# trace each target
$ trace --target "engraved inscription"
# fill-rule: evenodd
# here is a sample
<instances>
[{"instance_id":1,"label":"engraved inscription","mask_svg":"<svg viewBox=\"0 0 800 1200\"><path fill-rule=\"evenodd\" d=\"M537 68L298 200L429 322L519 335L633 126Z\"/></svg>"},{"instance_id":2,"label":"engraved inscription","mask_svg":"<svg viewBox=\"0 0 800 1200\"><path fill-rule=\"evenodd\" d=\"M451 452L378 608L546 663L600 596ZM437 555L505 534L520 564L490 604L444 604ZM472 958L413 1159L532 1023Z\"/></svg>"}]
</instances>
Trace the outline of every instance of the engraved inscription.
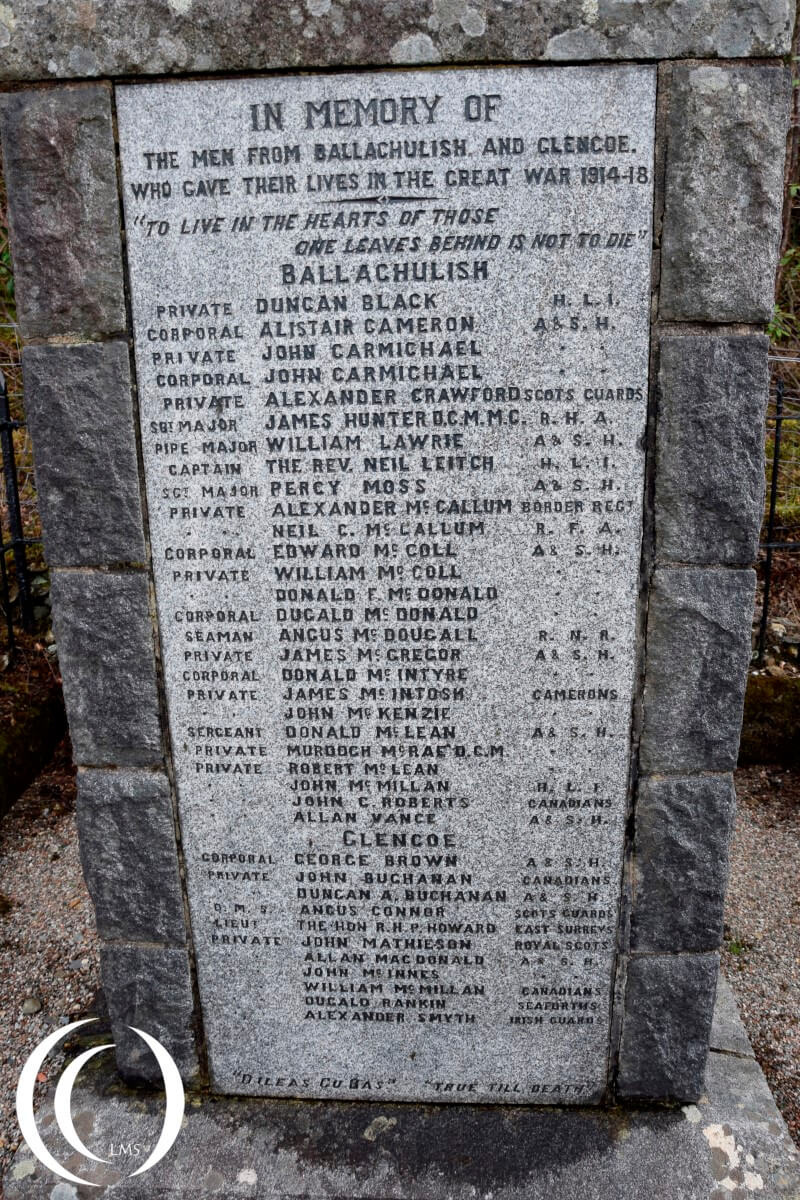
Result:
<instances>
[{"instance_id":1,"label":"engraved inscription","mask_svg":"<svg viewBox=\"0 0 800 1200\"><path fill-rule=\"evenodd\" d=\"M154 84L117 88L127 242L152 552L193 937L214 1086L248 1094L551 1103L597 1101L606 1083L634 688L647 386L655 72L647 67L429 71Z\"/></svg>"}]
</instances>

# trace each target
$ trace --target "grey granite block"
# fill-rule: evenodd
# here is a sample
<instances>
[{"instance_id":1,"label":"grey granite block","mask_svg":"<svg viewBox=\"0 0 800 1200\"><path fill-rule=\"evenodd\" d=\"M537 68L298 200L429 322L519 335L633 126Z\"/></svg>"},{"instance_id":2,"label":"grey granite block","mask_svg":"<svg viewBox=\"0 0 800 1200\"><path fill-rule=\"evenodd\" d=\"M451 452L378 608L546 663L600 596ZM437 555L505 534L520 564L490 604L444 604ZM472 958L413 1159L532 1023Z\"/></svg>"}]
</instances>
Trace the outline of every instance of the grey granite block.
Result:
<instances>
[{"instance_id":1,"label":"grey granite block","mask_svg":"<svg viewBox=\"0 0 800 1200\"><path fill-rule=\"evenodd\" d=\"M673 69L670 97L659 313L662 319L755 322L765 322L772 314L774 281L782 221L786 118L790 92L788 71L779 66L725 68L708 65L678 65Z\"/></svg>"},{"instance_id":2,"label":"grey granite block","mask_svg":"<svg viewBox=\"0 0 800 1200\"><path fill-rule=\"evenodd\" d=\"M756 574L751 570L700 568L658 568L654 574L649 603L643 728L640 746L640 763L645 772L706 770L732 770L736 765L750 649L751 626Z\"/></svg>"},{"instance_id":3,"label":"grey granite block","mask_svg":"<svg viewBox=\"0 0 800 1200\"><path fill-rule=\"evenodd\" d=\"M161 1083L161 1073L154 1056L141 1038L128 1027L139 1028L161 1042L173 1057L185 1083L194 1082L198 1073L198 1063L193 1031L193 1001L188 958L186 949L133 945L104 945L101 950L101 974L115 1041L117 1066L124 1078L130 1082Z\"/></svg>"},{"instance_id":4,"label":"grey granite block","mask_svg":"<svg viewBox=\"0 0 800 1200\"><path fill-rule=\"evenodd\" d=\"M147 576L141 573L121 574L76 571L53 571L54 626L75 760L82 765L154 765L161 762L162 750Z\"/></svg>"},{"instance_id":5,"label":"grey granite block","mask_svg":"<svg viewBox=\"0 0 800 1200\"><path fill-rule=\"evenodd\" d=\"M639 59L692 57L742 57L784 53L793 28L793 14L787 12L783 0L769 0L756 6L740 2L729 3L707 0L690 6L663 0L606 0L602 4L582 6L580 23L566 22L567 28L551 37L547 47L547 56L552 59L573 60L624 57ZM557 12L558 4L553 3L550 11Z\"/></svg>"},{"instance_id":6,"label":"grey granite block","mask_svg":"<svg viewBox=\"0 0 800 1200\"><path fill-rule=\"evenodd\" d=\"M735 796L731 776L704 776L641 779L635 815L634 878L631 941L634 951L707 951L719 948L723 927L723 904L727 873L728 844L735 806Z\"/></svg>"},{"instance_id":7,"label":"grey granite block","mask_svg":"<svg viewBox=\"0 0 800 1200\"><path fill-rule=\"evenodd\" d=\"M709 1042L711 1051L718 1051L750 1058L754 1058L754 1053L740 1016L733 990L724 975L719 973L712 1025Z\"/></svg>"},{"instance_id":8,"label":"grey granite block","mask_svg":"<svg viewBox=\"0 0 800 1200\"><path fill-rule=\"evenodd\" d=\"M436 279L435 320L417 322L417 331L459 327L466 304L475 317L474 388L385 391L381 404L412 401L419 428L474 421L460 404L503 394L510 372L559 382L517 431L479 425L463 444L486 453L486 480L469 481L477 457L384 457L388 446L459 446L463 441L381 433L398 415L353 413L375 391L273 391L282 337L307 326L263 320L265 305L290 312L278 279L293 276L297 229L316 227L321 199L298 178L297 221L270 239L265 278L254 270L254 242L227 226L205 241L182 233L207 220L207 199L175 194L165 237L150 237L134 192L165 129L184 165L200 146L227 146L237 164L253 157L252 111L262 121L263 78L119 86L116 99L143 454L167 704L198 977L212 1080L217 1090L327 1096L326 1076L342 1081L340 1095L362 1098L360 1080L386 1080L382 1093L402 1099L597 1103L607 1087L609 1013L626 815L631 708L636 684L651 273L651 157L657 77L652 66L270 78L270 101L280 103L305 164L319 157L323 129L301 128L336 97L359 96L359 111L396 118L396 94L437 96L436 133L480 149L464 107L479 85L502 98L493 135L524 133L531 163L542 161L529 129L624 128L637 157L626 170L636 188L582 186L563 188L532 189L517 166L496 198L498 227L572 228L572 246L535 269L538 289L568 278L575 307L604 279L616 296L613 321L576 318L567 348L558 323L543 341L521 296L519 259L502 240L483 280L448 279L450 258L415 264L415 280ZM206 297L216 276L238 332L230 409L203 411L208 399L165 395L174 373L161 354L185 299ZM330 259L347 313L364 311L363 333L411 328L407 321L366 315L374 305L415 305L403 241L396 265L352 267L357 241L332 240ZM457 862L383 852L420 844L406 826L426 820L434 844L456 847L461 880L488 881L459 955L454 939L478 893L409 868ZM432 343L321 342L312 350L323 379L344 381L339 355L452 354ZM545 421L593 427L592 446L613 445L614 462L593 452L583 462L543 459ZM348 880L305 870L308 838L334 862L353 836L376 857L348 860ZM578 245L581 229L640 229L625 253L596 258ZM389 588L368 512L387 514L383 529L414 587ZM591 1019L553 1020L543 1001L567 985L592 1001ZM387 495L405 496L408 470L420 473L421 502L351 503L374 494L379 467ZM445 166L427 180L448 203L478 203L482 188L454 197L455 174ZM400 767L428 763L442 739L435 780L406 791ZM263 436L320 420L329 432L324 442ZM365 296L359 283L373 273L399 283L396 298ZM305 454L321 446L358 446L358 456L326 464ZM410 512L484 514L481 522L410 522ZM571 864L591 853L596 869L578 901ZM641 386L596 390L582 385L611 371ZM390 673L374 674L360 643L372 638ZM385 973L405 963L438 970L435 979ZM443 246L434 216L419 210L431 233L414 245ZM530 880L531 854L548 858L547 880ZM411 690L410 682L469 682L467 688ZM184 369L200 335L180 330ZM344 503L283 503L325 491ZM352 609L313 610L311 598L346 601ZM284 413L293 404L325 405L325 414ZM314 516L313 525L283 524L277 514ZM347 592L298 585L351 580ZM303 455L293 462L262 458L281 448ZM353 759L337 781L326 760ZM486 735L504 742L487 756L477 743ZM455 671L399 667L438 660ZM405 704L413 698L447 701L447 707ZM207 441L219 425L237 437ZM382 597L377 629L369 598ZM328 561L342 553L354 555L353 566ZM351 707L371 695L385 704ZM575 415L552 405L575 402Z\"/></svg>"},{"instance_id":9,"label":"grey granite block","mask_svg":"<svg viewBox=\"0 0 800 1200\"><path fill-rule=\"evenodd\" d=\"M78 776L78 801L77 812L83 870L95 907L97 926L101 938L128 941L150 941L181 946L186 940L169 781L163 774L142 771L81 770Z\"/></svg>"},{"instance_id":10,"label":"grey granite block","mask_svg":"<svg viewBox=\"0 0 800 1200\"><path fill-rule=\"evenodd\" d=\"M123 341L66 346L28 346L23 353L26 411L34 445L38 500L42 518L47 562L52 566L107 565L124 561L143 562L145 550L131 398L131 383L127 345Z\"/></svg>"},{"instance_id":11,"label":"grey granite block","mask_svg":"<svg viewBox=\"0 0 800 1200\"><path fill-rule=\"evenodd\" d=\"M616 1092L623 1099L660 1099L696 1100L702 1091L715 996L719 959L717 954L653 955L632 958L628 964L624 1016Z\"/></svg>"},{"instance_id":12,"label":"grey granite block","mask_svg":"<svg viewBox=\"0 0 800 1200\"><path fill-rule=\"evenodd\" d=\"M668 336L661 338L660 351L656 486L656 550L658 560L704 563L751 564L756 557L764 502L764 420L768 389L768 339L764 336Z\"/></svg>"},{"instance_id":13,"label":"grey granite block","mask_svg":"<svg viewBox=\"0 0 800 1200\"><path fill-rule=\"evenodd\" d=\"M277 69L344 65L492 61L622 59L777 55L790 52L794 12L791 0L695 0L690 6L677 0L605 0L601 5L569 0L408 0L388 5L375 0L346 5L325 0L271 0L270 4L242 5L230 0L197 0L165 4L157 0L111 0L87 8L83 0L61 0L57 10L36 0L18 0L0 11L0 79L22 79Z\"/></svg>"},{"instance_id":14,"label":"grey granite block","mask_svg":"<svg viewBox=\"0 0 800 1200\"><path fill-rule=\"evenodd\" d=\"M96 84L7 93L0 105L0 129L8 194L19 325L24 338L66 334L110 333L125 329L125 312L115 154L109 87Z\"/></svg>"}]
</instances>

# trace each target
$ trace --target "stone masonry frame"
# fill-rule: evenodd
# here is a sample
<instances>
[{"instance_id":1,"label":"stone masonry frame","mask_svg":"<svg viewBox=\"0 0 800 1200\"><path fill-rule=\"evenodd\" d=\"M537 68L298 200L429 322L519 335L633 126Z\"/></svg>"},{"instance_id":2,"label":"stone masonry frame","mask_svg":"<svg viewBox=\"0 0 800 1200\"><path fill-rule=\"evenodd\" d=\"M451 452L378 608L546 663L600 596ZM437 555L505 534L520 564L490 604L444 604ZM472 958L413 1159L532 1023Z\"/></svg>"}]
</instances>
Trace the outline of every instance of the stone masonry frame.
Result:
<instances>
[{"instance_id":1,"label":"stone masonry frame","mask_svg":"<svg viewBox=\"0 0 800 1200\"><path fill-rule=\"evenodd\" d=\"M595 41L566 55L503 56L517 63L659 61L647 473L639 617L639 695L634 712L632 770L612 1025L609 1100L697 1099L702 1089L719 960L728 839L734 811L733 782L750 645L755 560L763 499L763 429L768 377L764 324L771 314L781 219L789 75L783 63L792 29L787 27L729 59L696 60L693 40L652 32L665 56ZM124 77L98 34L99 79L67 82L78 70L59 69L58 83L34 65L28 78L1 67L0 120L16 276L27 408L34 445L46 554L52 573L55 630L78 777L81 854L102 941L102 975L123 1076L152 1082L155 1063L124 1030L130 1024L146 1027L171 1050L188 1085L202 1088L207 1079L161 671L139 430L112 85ZM268 63L282 71L335 68L352 60L305 49ZM369 65L420 65L417 42L405 56L373 51ZM234 64L223 49L211 69L257 71L261 63ZM462 60L440 37L443 57L486 66L493 55ZM510 11L497 22L522 21Z\"/></svg>"}]
</instances>

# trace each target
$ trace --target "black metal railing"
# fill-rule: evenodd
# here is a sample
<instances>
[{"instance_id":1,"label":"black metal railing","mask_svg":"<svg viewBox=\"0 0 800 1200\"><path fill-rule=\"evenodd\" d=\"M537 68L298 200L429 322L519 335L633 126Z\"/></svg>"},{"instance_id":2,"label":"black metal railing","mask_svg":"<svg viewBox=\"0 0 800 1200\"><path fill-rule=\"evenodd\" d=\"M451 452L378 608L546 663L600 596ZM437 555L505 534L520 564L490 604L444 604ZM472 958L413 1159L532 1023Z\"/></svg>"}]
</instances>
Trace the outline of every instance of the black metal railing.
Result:
<instances>
[{"instance_id":1,"label":"black metal railing","mask_svg":"<svg viewBox=\"0 0 800 1200\"><path fill-rule=\"evenodd\" d=\"M756 664L763 667L765 659L775 552L796 552L800 550L800 541L792 540L798 529L798 522L785 518L779 521L779 500L785 509L791 509L794 500L800 509L800 485L795 477L797 472L789 472L784 437L788 422L800 421L800 394L788 389L783 378L777 375L771 387L767 416L767 428L773 430L771 451L768 455L769 487L766 517L760 549L763 553L761 568L763 587L757 643ZM800 366L800 361L775 358L772 363L796 363ZM781 480L788 477L788 485L781 490ZM800 467L800 460L795 465Z\"/></svg>"},{"instance_id":2,"label":"black metal railing","mask_svg":"<svg viewBox=\"0 0 800 1200\"><path fill-rule=\"evenodd\" d=\"M33 626L33 608L30 575L27 558L27 547L38 540L24 537L13 435L25 423L12 419L5 376L0 370L0 467L3 477L5 501L5 527L0 522L0 603L6 628L7 643L9 655L13 654L15 646L14 621L16 607L22 629L29 632ZM12 590L16 583L16 596Z\"/></svg>"}]
</instances>

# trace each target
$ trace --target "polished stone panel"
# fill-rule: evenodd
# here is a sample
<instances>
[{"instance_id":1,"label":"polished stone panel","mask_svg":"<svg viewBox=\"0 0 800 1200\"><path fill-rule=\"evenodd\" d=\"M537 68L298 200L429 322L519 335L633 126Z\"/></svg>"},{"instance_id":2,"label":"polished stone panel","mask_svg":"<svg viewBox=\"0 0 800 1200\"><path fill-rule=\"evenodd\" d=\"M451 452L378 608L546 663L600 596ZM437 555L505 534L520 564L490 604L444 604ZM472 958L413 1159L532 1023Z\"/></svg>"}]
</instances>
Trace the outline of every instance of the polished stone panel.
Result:
<instances>
[{"instance_id":1,"label":"polished stone panel","mask_svg":"<svg viewBox=\"0 0 800 1200\"><path fill-rule=\"evenodd\" d=\"M135 85L116 89L126 229L149 517L166 687L199 986L213 1082L218 1091L284 1096L558 1103L596 1102L605 1091L635 678L648 356L655 71L629 67L386 73Z\"/></svg>"}]
</instances>

